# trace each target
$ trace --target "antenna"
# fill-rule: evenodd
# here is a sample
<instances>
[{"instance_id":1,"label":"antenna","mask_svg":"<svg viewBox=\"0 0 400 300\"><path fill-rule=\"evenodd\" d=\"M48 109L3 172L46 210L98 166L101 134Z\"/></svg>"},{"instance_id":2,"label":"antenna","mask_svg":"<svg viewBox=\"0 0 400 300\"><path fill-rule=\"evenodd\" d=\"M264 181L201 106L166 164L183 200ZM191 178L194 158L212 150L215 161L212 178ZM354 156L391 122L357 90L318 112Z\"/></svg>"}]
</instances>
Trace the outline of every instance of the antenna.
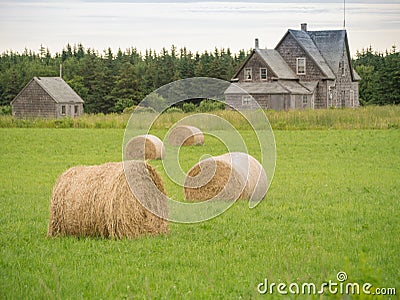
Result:
<instances>
[{"instance_id":1,"label":"antenna","mask_svg":"<svg viewBox=\"0 0 400 300\"><path fill-rule=\"evenodd\" d=\"M346 0L344 0L344 8L343 6L344 18L343 27L345 30L346 26Z\"/></svg>"}]
</instances>

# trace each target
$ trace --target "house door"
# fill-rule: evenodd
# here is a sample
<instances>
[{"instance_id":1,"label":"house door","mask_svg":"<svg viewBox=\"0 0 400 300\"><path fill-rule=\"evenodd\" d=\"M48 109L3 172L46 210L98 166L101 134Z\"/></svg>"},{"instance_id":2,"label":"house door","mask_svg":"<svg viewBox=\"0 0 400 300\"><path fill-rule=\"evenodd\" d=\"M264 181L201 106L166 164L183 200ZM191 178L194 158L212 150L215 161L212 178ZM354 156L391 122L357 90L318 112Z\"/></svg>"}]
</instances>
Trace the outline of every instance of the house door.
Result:
<instances>
[{"instance_id":1,"label":"house door","mask_svg":"<svg viewBox=\"0 0 400 300\"><path fill-rule=\"evenodd\" d=\"M290 107L291 109L295 109L296 107L296 100L295 95L290 95Z\"/></svg>"}]
</instances>

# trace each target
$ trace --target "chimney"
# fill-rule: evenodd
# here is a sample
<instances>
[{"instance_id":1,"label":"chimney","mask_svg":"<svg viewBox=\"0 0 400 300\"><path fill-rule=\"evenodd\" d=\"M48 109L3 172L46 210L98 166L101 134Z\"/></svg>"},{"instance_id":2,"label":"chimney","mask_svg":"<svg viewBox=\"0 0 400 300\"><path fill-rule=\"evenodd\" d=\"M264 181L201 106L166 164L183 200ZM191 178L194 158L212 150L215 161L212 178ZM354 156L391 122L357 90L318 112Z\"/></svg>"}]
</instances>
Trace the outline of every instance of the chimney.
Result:
<instances>
[{"instance_id":1,"label":"chimney","mask_svg":"<svg viewBox=\"0 0 400 300\"><path fill-rule=\"evenodd\" d=\"M259 40L257 37L255 40L255 49L259 49Z\"/></svg>"},{"instance_id":2,"label":"chimney","mask_svg":"<svg viewBox=\"0 0 400 300\"><path fill-rule=\"evenodd\" d=\"M62 78L62 64L60 64L60 73L59 77Z\"/></svg>"},{"instance_id":3,"label":"chimney","mask_svg":"<svg viewBox=\"0 0 400 300\"><path fill-rule=\"evenodd\" d=\"M301 31L307 31L307 23L302 23L301 26Z\"/></svg>"}]
</instances>

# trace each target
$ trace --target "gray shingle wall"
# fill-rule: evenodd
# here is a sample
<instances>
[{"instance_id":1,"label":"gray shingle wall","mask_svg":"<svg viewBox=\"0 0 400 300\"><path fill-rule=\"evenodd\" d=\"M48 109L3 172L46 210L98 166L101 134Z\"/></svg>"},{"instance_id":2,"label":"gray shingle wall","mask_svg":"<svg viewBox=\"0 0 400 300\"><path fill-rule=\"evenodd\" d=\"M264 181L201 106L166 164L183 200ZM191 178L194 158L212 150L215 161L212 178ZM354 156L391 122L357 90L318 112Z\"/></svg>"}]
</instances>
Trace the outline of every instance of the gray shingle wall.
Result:
<instances>
[{"instance_id":1,"label":"gray shingle wall","mask_svg":"<svg viewBox=\"0 0 400 300\"><path fill-rule=\"evenodd\" d=\"M20 118L27 117L39 117L52 118L56 117L56 104L54 100L53 100L33 79L28 85L16 98L13 103L12 107L13 111L13 115Z\"/></svg>"},{"instance_id":2,"label":"gray shingle wall","mask_svg":"<svg viewBox=\"0 0 400 300\"><path fill-rule=\"evenodd\" d=\"M289 34L282 42L277 49L276 49L287 63L292 70L296 73L297 71L296 66L297 68L297 58L306 57L306 75L298 75L299 79L303 81L311 81L320 80L324 75L313 61L305 51L301 48L296 40Z\"/></svg>"},{"instance_id":3,"label":"gray shingle wall","mask_svg":"<svg viewBox=\"0 0 400 300\"><path fill-rule=\"evenodd\" d=\"M333 91L333 99L332 103L329 103L329 106L341 108L342 107L359 107L358 87L358 83L352 81L351 72L351 67L347 58L348 56L346 47L344 47L340 62L340 63L344 63L344 67L345 71L343 77L342 70L338 65L338 70L336 83L335 88Z\"/></svg>"},{"instance_id":4,"label":"gray shingle wall","mask_svg":"<svg viewBox=\"0 0 400 300\"><path fill-rule=\"evenodd\" d=\"M276 111L282 110L286 110L290 109L290 95L286 94L260 94L258 95L252 95L253 97L258 103L262 108L267 109L278 110ZM238 109L248 110L253 109L258 109L258 106L250 104L251 105L242 105L242 95L236 94L227 94L226 97L226 103ZM231 109L228 105L226 109Z\"/></svg>"},{"instance_id":5,"label":"gray shingle wall","mask_svg":"<svg viewBox=\"0 0 400 300\"><path fill-rule=\"evenodd\" d=\"M83 112L83 100L60 78L52 77L36 78L36 77L30 81L12 102L13 115L18 118L32 117L55 118L68 116L73 117L80 116ZM65 106L65 114L62 113L62 107Z\"/></svg>"},{"instance_id":6,"label":"gray shingle wall","mask_svg":"<svg viewBox=\"0 0 400 300\"><path fill-rule=\"evenodd\" d=\"M326 83L320 79L324 77L324 75L318 67L313 61L299 45L297 41L296 41L289 33L276 50L277 50L287 63L294 72L297 72L297 58L304 57L306 58L306 75L298 75L299 79L303 81L319 81L319 82L315 97L315 108L326 108L326 100L327 90Z\"/></svg>"}]
</instances>

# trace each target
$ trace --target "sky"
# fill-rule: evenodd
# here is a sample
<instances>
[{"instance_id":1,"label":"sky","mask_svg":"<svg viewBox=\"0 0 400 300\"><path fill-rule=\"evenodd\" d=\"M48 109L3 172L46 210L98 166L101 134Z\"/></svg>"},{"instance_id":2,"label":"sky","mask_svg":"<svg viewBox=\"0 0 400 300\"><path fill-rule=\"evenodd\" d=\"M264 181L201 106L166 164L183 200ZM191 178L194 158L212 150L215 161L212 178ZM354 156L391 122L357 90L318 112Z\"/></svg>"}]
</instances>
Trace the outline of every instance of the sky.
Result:
<instances>
[{"instance_id":1,"label":"sky","mask_svg":"<svg viewBox=\"0 0 400 300\"><path fill-rule=\"evenodd\" d=\"M212 51L216 48L229 48L235 53L242 49L248 50L254 46L254 39L259 38L261 47L274 48L288 29L300 29L300 23L308 23L309 30L332 30L343 29L343 0L313 0L314 4L304 0L254 0L250 2L238 1L181 1L155 0L151 1L131 0L108 1L104 0L72 0L68 1L24 0L9 1L0 0L0 53L9 50L21 52L26 48L38 52L41 45L50 49L51 53L60 52L68 43L73 44L81 43L87 48L93 48L101 52L109 47L115 51L119 48L124 49L134 47L143 52L148 48L160 52L163 47L170 48L172 44L179 48L185 47L194 52ZM351 54L355 56L355 52L371 45L375 50L382 51L389 49L395 44L400 48L400 0L373 1L369 0L346 0L346 28L348 32Z\"/></svg>"}]
</instances>

